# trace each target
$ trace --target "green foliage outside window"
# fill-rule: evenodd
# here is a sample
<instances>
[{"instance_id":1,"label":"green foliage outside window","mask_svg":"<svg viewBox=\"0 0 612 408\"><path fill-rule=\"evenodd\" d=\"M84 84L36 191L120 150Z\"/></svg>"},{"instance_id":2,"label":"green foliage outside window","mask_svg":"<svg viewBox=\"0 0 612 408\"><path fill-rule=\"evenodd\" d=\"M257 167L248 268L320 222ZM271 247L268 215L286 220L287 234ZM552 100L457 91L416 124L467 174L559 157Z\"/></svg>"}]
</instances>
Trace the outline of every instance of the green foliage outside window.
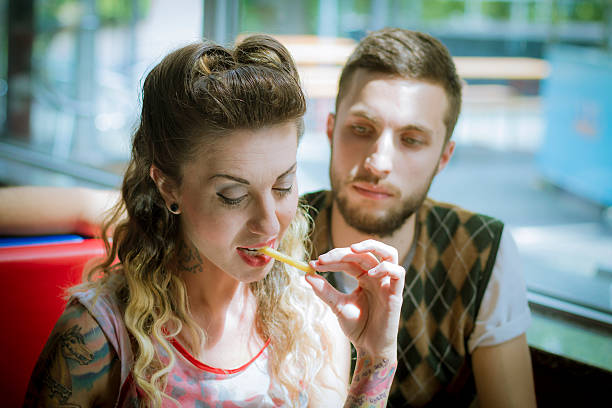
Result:
<instances>
[{"instance_id":1,"label":"green foliage outside window","mask_svg":"<svg viewBox=\"0 0 612 408\"><path fill-rule=\"evenodd\" d=\"M482 4L482 14L487 17L496 20L509 20L511 15L511 10L512 4L508 1L487 1Z\"/></svg>"},{"instance_id":2,"label":"green foliage outside window","mask_svg":"<svg viewBox=\"0 0 612 408\"><path fill-rule=\"evenodd\" d=\"M125 25L146 15L151 5L151 0L136 0L135 2L123 0L91 0L91 3L84 0L40 0L35 2L36 17L38 31L53 31L60 28L79 26L82 21L82 17L86 14L87 6L90 5L94 8L93 12L99 25ZM137 15L133 16L134 11Z\"/></svg>"},{"instance_id":3,"label":"green foliage outside window","mask_svg":"<svg viewBox=\"0 0 612 408\"><path fill-rule=\"evenodd\" d=\"M422 18L425 20L441 20L451 18L458 15L460 16L464 14L465 10L465 1L434 0L422 1Z\"/></svg>"},{"instance_id":4,"label":"green foliage outside window","mask_svg":"<svg viewBox=\"0 0 612 408\"><path fill-rule=\"evenodd\" d=\"M137 15L132 16L133 8L131 4L133 1L117 0L96 0L96 9L100 20L102 24L115 24L119 25L128 23L145 15L150 7L151 0L136 0L135 8Z\"/></svg>"},{"instance_id":5,"label":"green foliage outside window","mask_svg":"<svg viewBox=\"0 0 612 408\"><path fill-rule=\"evenodd\" d=\"M553 17L555 22L571 21L580 22L604 22L605 14L606 5L603 3L607 0L590 0L562 1L556 0ZM608 7L612 7L610 4Z\"/></svg>"}]
</instances>

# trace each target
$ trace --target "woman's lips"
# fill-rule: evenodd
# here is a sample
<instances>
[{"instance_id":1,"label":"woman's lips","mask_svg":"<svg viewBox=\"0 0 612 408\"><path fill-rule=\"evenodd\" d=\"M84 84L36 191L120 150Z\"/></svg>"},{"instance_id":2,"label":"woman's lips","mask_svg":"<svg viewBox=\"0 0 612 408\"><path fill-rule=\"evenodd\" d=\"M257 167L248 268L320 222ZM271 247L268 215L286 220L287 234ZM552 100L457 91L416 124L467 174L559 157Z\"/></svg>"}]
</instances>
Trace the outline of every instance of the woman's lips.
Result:
<instances>
[{"instance_id":1,"label":"woman's lips","mask_svg":"<svg viewBox=\"0 0 612 408\"><path fill-rule=\"evenodd\" d=\"M273 247L275 240L275 238L264 243L257 244L253 246L245 247L238 247L237 251L241 258L249 265L255 267L260 267L265 265L270 262L272 258L267 255L261 253L256 251L259 248L266 246Z\"/></svg>"},{"instance_id":2,"label":"woman's lips","mask_svg":"<svg viewBox=\"0 0 612 408\"><path fill-rule=\"evenodd\" d=\"M249 251L245 248L237 248L238 255L242 258L242 260L250 266L257 267L265 266L272 258L266 255L259 253L260 252Z\"/></svg>"}]
</instances>

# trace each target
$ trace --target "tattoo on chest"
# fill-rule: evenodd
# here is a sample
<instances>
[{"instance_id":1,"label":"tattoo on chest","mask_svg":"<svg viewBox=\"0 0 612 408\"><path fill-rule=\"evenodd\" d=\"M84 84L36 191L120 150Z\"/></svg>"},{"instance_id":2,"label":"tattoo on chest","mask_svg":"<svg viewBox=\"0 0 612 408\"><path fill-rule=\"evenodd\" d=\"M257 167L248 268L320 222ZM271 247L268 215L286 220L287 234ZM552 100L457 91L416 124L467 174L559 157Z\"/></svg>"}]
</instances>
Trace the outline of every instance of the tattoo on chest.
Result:
<instances>
[{"instance_id":1,"label":"tattoo on chest","mask_svg":"<svg viewBox=\"0 0 612 408\"><path fill-rule=\"evenodd\" d=\"M185 271L190 272L194 274L202 271L203 269L202 260L198 251L193 244L189 245L182 241L179 245L178 254L178 263L179 269Z\"/></svg>"}]
</instances>

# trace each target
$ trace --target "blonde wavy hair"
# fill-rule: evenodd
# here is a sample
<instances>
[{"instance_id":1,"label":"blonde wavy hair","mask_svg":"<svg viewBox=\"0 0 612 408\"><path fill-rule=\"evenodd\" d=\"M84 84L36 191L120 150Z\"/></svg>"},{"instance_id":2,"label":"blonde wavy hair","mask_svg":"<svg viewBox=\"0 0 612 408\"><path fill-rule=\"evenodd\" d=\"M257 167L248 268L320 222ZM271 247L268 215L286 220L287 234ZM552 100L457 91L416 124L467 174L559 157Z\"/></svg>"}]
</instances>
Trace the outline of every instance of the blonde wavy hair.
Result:
<instances>
[{"instance_id":1,"label":"blonde wavy hair","mask_svg":"<svg viewBox=\"0 0 612 408\"><path fill-rule=\"evenodd\" d=\"M180 186L181 166L204 148L206 139L223 137L238 129L255 129L291 121L297 124L299 138L302 134L305 101L294 62L286 49L271 37L258 35L247 38L232 50L206 41L191 44L168 55L149 73L144 83L140 125L134 134L131 159L122 184L122 198L103 228L107 255L102 262L87 271L84 284L71 291L104 288L109 279L122 278L122 284L117 292L118 298L125 303L124 322L132 338L134 358L132 377L146 396L142 406L160 406L163 400L172 398L164 392L175 357L168 339L185 329L191 342L185 346L193 352L206 342L206 333L192 317L184 283L173 271L182 237L179 216L170 213L148 173L153 164ZM298 270L276 262L271 271L263 280L249 284L257 302L255 325L258 335L271 341L268 347L268 368L275 388L273 397L284 399L291 405L298 405L308 384L313 395L313 380L332 355L331 341L323 327L324 306L302 282ZM301 206L280 243L280 250L302 260L307 252L308 218ZM156 344L163 348L169 359L166 364L161 359ZM110 225L116 225L111 243L106 234Z\"/></svg>"}]
</instances>

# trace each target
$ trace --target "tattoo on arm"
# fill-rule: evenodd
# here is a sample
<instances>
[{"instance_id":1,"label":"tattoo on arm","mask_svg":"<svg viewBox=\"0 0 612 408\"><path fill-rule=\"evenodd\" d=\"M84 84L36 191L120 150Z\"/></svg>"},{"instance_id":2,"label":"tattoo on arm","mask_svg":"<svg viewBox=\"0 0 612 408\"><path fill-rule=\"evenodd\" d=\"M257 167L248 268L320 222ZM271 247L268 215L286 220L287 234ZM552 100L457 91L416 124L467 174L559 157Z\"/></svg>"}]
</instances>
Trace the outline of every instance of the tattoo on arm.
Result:
<instances>
[{"instance_id":1,"label":"tattoo on arm","mask_svg":"<svg viewBox=\"0 0 612 408\"><path fill-rule=\"evenodd\" d=\"M202 260L198 251L195 246L186 244L183 240L179 245L178 252L178 259L179 269L190 272L194 274L198 272L202 272Z\"/></svg>"},{"instance_id":2,"label":"tattoo on arm","mask_svg":"<svg viewBox=\"0 0 612 408\"><path fill-rule=\"evenodd\" d=\"M34 369L26 395L24 407L36 406L63 407L82 407L76 402L83 399L83 395L91 393L95 382L103 377L108 376L113 363L117 361L110 353L109 345L99 326L94 327L85 333L81 325L67 317L74 314L74 310L67 309L58 323L47 343ZM66 324L62 326L61 319L67 318ZM82 309L79 314L83 313Z\"/></svg>"},{"instance_id":3,"label":"tattoo on arm","mask_svg":"<svg viewBox=\"0 0 612 408\"><path fill-rule=\"evenodd\" d=\"M368 356L362 356L358 358L353 377L345 405L345 407L355 408L362 407L378 407L385 408L392 383L397 366L397 362L392 362L386 358L374 359Z\"/></svg>"}]
</instances>

